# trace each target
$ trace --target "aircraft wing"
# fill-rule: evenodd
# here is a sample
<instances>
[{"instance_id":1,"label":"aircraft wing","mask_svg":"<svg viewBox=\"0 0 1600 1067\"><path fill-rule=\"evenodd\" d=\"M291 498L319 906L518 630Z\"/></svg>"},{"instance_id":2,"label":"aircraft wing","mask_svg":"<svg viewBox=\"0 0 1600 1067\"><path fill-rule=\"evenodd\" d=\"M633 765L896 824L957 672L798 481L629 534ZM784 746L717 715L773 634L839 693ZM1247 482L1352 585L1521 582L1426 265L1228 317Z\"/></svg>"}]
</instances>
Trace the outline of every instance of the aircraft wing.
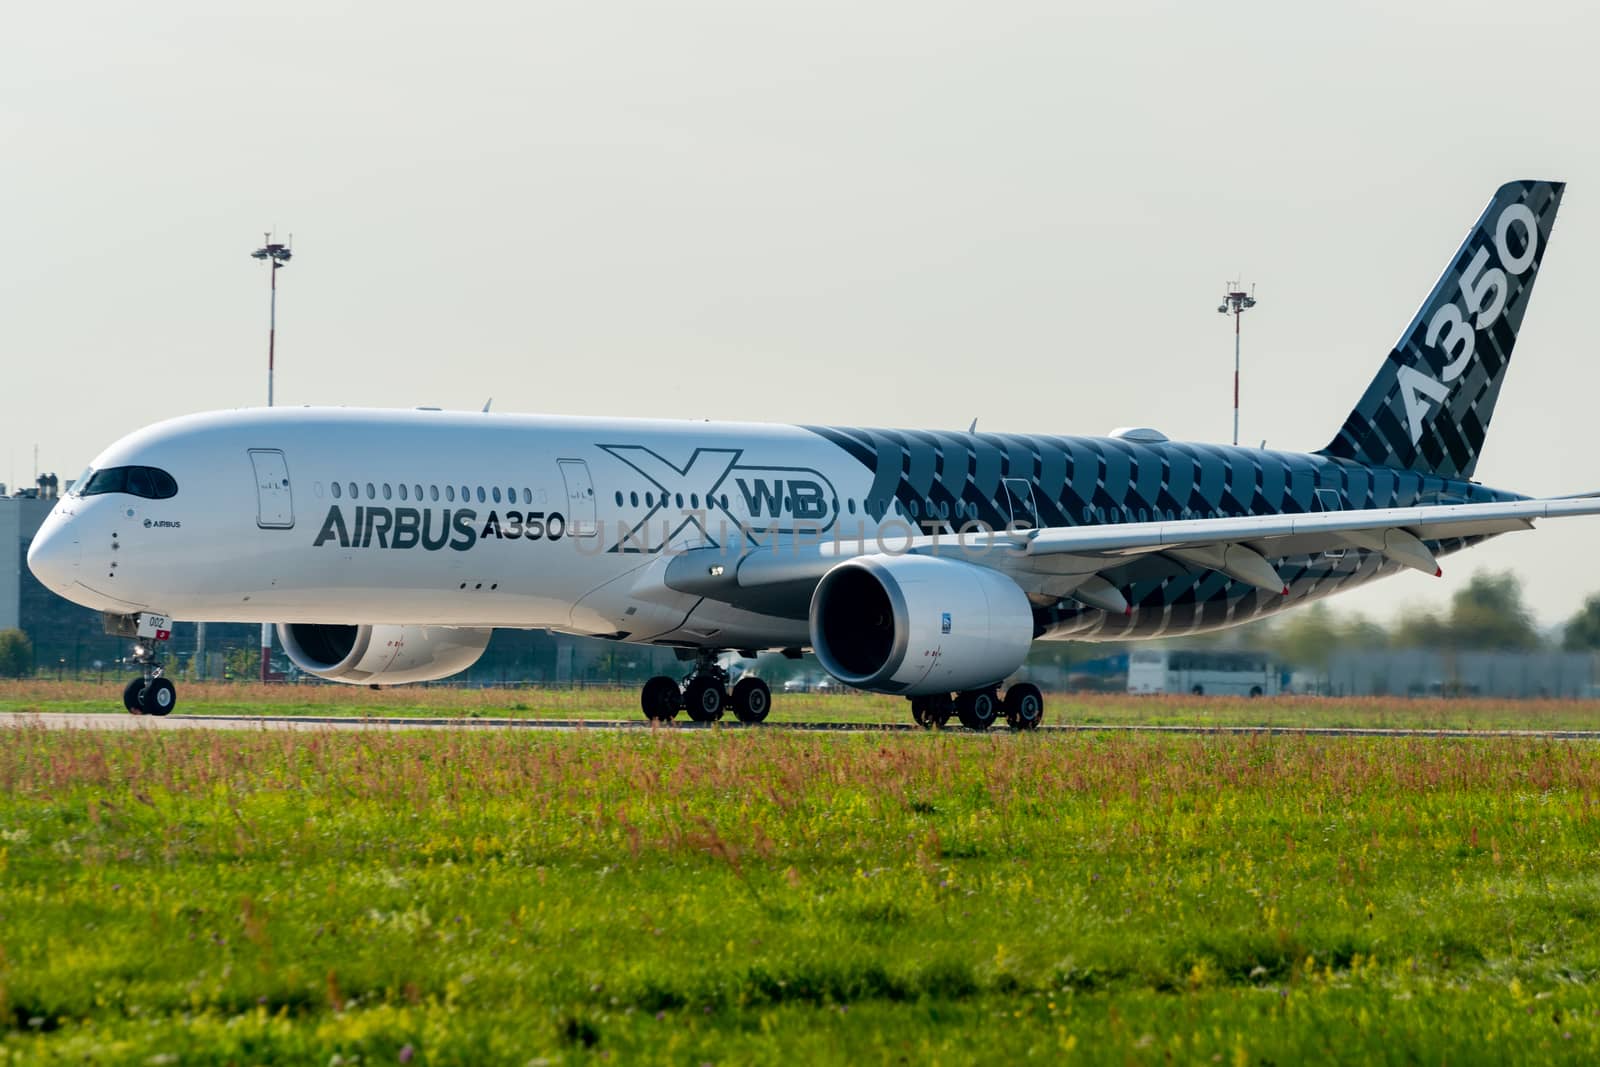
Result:
<instances>
[{"instance_id":1,"label":"aircraft wing","mask_svg":"<svg viewBox=\"0 0 1600 1067\"><path fill-rule=\"evenodd\" d=\"M766 547L732 559L725 548L693 549L670 561L665 577L670 588L769 611L780 601L809 597L809 587L844 558L882 553L941 555L995 568L1013 577L1026 592L1042 597L1072 597L1108 611L1127 611L1127 599L1099 575L1142 557L1161 553L1184 564L1212 569L1272 593L1288 591L1270 559L1355 548L1376 552L1397 563L1434 575L1441 570L1426 542L1488 535L1530 528L1540 519L1600 514L1600 493L1582 496L1395 508L1133 523L1117 523L971 534L962 539L950 534L823 541L819 544Z\"/></svg>"}]
</instances>

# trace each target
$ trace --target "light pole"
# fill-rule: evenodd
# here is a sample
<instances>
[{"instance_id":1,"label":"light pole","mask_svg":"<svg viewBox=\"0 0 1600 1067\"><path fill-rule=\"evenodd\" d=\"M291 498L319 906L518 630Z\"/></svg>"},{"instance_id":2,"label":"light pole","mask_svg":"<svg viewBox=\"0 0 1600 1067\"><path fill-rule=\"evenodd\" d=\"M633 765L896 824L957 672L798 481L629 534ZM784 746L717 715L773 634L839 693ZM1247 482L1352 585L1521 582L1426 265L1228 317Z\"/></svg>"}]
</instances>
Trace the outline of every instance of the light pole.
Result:
<instances>
[{"instance_id":1,"label":"light pole","mask_svg":"<svg viewBox=\"0 0 1600 1067\"><path fill-rule=\"evenodd\" d=\"M1222 304L1217 307L1217 312L1225 314L1232 313L1235 319L1235 363L1233 389L1233 432L1232 443L1236 447L1239 443L1240 357L1240 321L1243 311L1254 307L1256 303L1253 283L1249 293L1244 292L1241 282L1233 281L1226 284L1228 288Z\"/></svg>"},{"instance_id":2,"label":"light pole","mask_svg":"<svg viewBox=\"0 0 1600 1067\"><path fill-rule=\"evenodd\" d=\"M267 407L273 406L274 397L275 340L276 277L278 270L289 262L292 257L292 249L286 244L274 242L270 232L264 234L264 245L252 252L252 257L262 261L270 262L269 283L270 290L269 307L269 329L267 395ZM269 680L272 633L271 624L263 623L261 633L261 647L260 680L265 683Z\"/></svg>"},{"instance_id":3,"label":"light pole","mask_svg":"<svg viewBox=\"0 0 1600 1067\"><path fill-rule=\"evenodd\" d=\"M268 233L264 235L264 245L251 253L253 258L271 263L270 277L269 334L267 391L267 406L273 406L274 397L275 327L276 277L278 270L292 258L292 250L288 245L272 242L272 234Z\"/></svg>"}]
</instances>

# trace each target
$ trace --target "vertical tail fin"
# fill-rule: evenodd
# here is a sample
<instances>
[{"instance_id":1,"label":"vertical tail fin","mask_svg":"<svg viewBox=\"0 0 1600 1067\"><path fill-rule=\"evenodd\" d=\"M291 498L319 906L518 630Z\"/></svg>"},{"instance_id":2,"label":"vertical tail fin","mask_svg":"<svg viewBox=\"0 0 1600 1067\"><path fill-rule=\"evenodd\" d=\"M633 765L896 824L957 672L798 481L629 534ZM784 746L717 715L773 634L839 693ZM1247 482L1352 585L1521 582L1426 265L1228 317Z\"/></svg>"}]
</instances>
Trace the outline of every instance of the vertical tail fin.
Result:
<instances>
[{"instance_id":1,"label":"vertical tail fin","mask_svg":"<svg viewBox=\"0 0 1600 1067\"><path fill-rule=\"evenodd\" d=\"M1515 180L1500 187L1332 443L1321 452L1325 455L1451 477L1470 478L1476 465L1562 195L1563 183Z\"/></svg>"}]
</instances>

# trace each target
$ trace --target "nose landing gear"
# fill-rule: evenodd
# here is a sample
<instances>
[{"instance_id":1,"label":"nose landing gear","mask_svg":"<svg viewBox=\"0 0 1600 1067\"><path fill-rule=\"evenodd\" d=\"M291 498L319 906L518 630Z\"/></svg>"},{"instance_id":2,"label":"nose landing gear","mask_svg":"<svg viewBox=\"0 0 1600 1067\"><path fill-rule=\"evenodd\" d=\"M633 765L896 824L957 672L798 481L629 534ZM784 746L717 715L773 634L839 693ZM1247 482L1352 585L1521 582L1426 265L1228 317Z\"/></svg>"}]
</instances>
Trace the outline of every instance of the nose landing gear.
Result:
<instances>
[{"instance_id":1,"label":"nose landing gear","mask_svg":"<svg viewBox=\"0 0 1600 1067\"><path fill-rule=\"evenodd\" d=\"M161 648L171 637L171 620L165 616L147 612L132 616L109 614L105 616L105 629L108 634L136 638L131 658L141 669L141 675L129 681L123 690L123 702L126 710L135 715L166 716L176 706L176 689L172 681L164 677Z\"/></svg>"}]
</instances>

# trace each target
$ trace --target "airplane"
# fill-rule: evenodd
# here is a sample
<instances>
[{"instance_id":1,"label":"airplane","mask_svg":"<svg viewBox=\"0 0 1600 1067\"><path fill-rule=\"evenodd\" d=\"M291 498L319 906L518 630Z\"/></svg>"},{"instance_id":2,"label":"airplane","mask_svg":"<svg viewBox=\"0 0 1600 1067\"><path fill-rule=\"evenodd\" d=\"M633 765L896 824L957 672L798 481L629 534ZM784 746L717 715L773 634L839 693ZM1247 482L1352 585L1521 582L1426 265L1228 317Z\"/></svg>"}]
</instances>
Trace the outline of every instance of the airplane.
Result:
<instances>
[{"instance_id":1,"label":"airplane","mask_svg":"<svg viewBox=\"0 0 1600 1067\"><path fill-rule=\"evenodd\" d=\"M1024 681L1000 691L1037 640L1127 641L1232 627L1408 569L1439 575L1439 559L1541 519L1600 513L1600 495L1536 498L1483 486L1472 479L1565 186L1554 181L1514 181L1499 188L1330 444L1311 454L1176 441L1145 427L1103 437L503 414L416 409L273 408L193 414L140 429L104 449L48 516L27 552L30 569L52 591L104 614L108 631L134 638L141 672L123 691L129 712L166 715L177 702L160 655L174 619L274 623L289 659L308 675L376 687L445 678L476 662L495 627L534 628L676 649L687 675L651 677L639 697L647 718L764 722L772 706L768 686L748 672L730 689L723 656L811 649L830 676L853 688L906 696L918 725L1036 729L1045 714L1041 690Z\"/></svg>"}]
</instances>

